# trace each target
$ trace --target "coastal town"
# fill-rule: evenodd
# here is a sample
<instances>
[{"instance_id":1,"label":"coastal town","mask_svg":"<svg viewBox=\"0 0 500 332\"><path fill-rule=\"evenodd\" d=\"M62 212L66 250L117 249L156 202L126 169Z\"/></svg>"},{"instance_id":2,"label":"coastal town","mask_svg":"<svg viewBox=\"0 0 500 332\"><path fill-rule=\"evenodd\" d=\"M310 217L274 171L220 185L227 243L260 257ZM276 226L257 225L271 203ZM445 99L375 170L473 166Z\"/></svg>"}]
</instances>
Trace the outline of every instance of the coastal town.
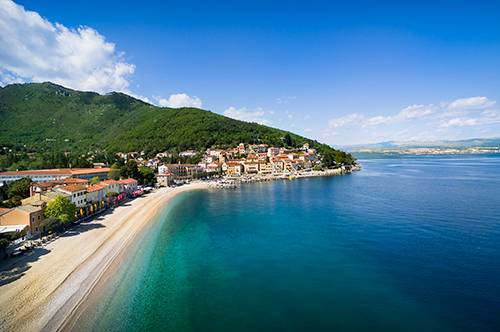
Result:
<instances>
[{"instance_id":1,"label":"coastal town","mask_svg":"<svg viewBox=\"0 0 500 332\"><path fill-rule=\"evenodd\" d=\"M298 148L275 147L264 144L242 144L228 149L208 149L202 153L194 150L181 151L177 156L184 160L198 160L198 163L168 163L172 158L172 153L168 152L157 153L153 158L145 158L143 152L117 153L116 155L122 162L122 171L118 170L115 165L107 165L103 163L95 163L92 168L45 169L8 171L0 173L0 186L7 187L23 184L28 187L17 201L4 201L0 210L0 236L3 240L3 255L16 256L36 245L41 245L59 231L63 231L69 226L89 219L159 187L177 187L195 181L204 181L211 187L237 188L241 182L255 182L313 176L338 175L355 170L357 166L339 164L334 168L329 169L323 166L321 155L307 143ZM140 170L153 175L147 179L142 177ZM132 171L122 172L128 168L132 167Z\"/></svg>"}]
</instances>

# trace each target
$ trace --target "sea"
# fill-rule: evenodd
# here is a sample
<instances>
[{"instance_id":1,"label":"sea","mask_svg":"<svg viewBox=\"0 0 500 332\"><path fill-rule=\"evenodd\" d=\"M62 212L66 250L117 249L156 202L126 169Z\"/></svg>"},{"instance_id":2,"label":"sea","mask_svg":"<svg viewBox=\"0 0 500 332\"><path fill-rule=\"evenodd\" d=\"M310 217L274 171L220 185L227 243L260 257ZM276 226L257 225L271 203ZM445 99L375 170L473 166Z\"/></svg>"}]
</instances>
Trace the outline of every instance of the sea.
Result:
<instances>
[{"instance_id":1,"label":"sea","mask_svg":"<svg viewBox=\"0 0 500 332\"><path fill-rule=\"evenodd\" d=\"M437 156L398 156L361 159L362 170L346 176L309 178L242 185L239 189L221 189L183 193L172 201L138 238L116 271L97 294L93 294L74 325L75 330L86 331L500 331L500 155L441 155Z\"/></svg>"}]
</instances>

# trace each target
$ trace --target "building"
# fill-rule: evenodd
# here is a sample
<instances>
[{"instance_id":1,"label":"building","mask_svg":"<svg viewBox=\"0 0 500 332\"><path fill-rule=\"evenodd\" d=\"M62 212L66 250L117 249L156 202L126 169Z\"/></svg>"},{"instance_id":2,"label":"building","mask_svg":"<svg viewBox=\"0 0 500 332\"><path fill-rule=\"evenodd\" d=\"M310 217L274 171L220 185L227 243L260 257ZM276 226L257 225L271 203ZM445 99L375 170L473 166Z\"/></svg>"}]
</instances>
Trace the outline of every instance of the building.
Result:
<instances>
[{"instance_id":1,"label":"building","mask_svg":"<svg viewBox=\"0 0 500 332\"><path fill-rule=\"evenodd\" d=\"M106 186L107 193L109 192L113 192L119 194L123 192L124 192L124 185L119 181L121 180L117 180L107 179L109 180L105 180L98 183L105 186Z\"/></svg>"},{"instance_id":2,"label":"building","mask_svg":"<svg viewBox=\"0 0 500 332\"><path fill-rule=\"evenodd\" d=\"M96 176L102 179L106 179L110 169L108 168L69 168L65 169L50 169L34 170L16 171L0 172L0 183L4 182L9 183L24 178L28 177L34 182L44 182L61 180L72 177L82 179L90 179Z\"/></svg>"},{"instance_id":3,"label":"building","mask_svg":"<svg viewBox=\"0 0 500 332\"><path fill-rule=\"evenodd\" d=\"M23 230L27 225L28 229L27 235L30 237L38 236L42 232L41 225L43 218L43 210L41 207L29 205L24 205L9 209L0 209L0 227L6 227L14 229L19 229Z\"/></svg>"},{"instance_id":4,"label":"building","mask_svg":"<svg viewBox=\"0 0 500 332\"><path fill-rule=\"evenodd\" d=\"M273 172L273 166L271 163L265 162L259 162L259 174L272 174Z\"/></svg>"},{"instance_id":5,"label":"building","mask_svg":"<svg viewBox=\"0 0 500 332\"><path fill-rule=\"evenodd\" d=\"M138 189L138 181L134 179L130 178L126 179L124 179L116 181L121 185L122 192L124 192L128 195L130 195L135 191Z\"/></svg>"},{"instance_id":6,"label":"building","mask_svg":"<svg viewBox=\"0 0 500 332\"><path fill-rule=\"evenodd\" d=\"M208 173L212 173L212 174L216 173L220 173L222 169L221 166L221 164L213 162L206 165L205 171Z\"/></svg>"},{"instance_id":7,"label":"building","mask_svg":"<svg viewBox=\"0 0 500 332\"><path fill-rule=\"evenodd\" d=\"M187 180L191 179L195 176L204 172L202 168L195 164L169 164L165 166L167 166L168 172L172 174L174 180Z\"/></svg>"},{"instance_id":8,"label":"building","mask_svg":"<svg viewBox=\"0 0 500 332\"><path fill-rule=\"evenodd\" d=\"M158 165L158 174L165 174L169 173L169 171L168 166L164 165L160 165L159 167Z\"/></svg>"},{"instance_id":9,"label":"building","mask_svg":"<svg viewBox=\"0 0 500 332\"><path fill-rule=\"evenodd\" d=\"M59 191L48 191L41 193L39 192L33 193L33 195L29 197L22 200L21 199L21 204L24 205L42 205L44 206L60 196L70 198L71 195L67 193Z\"/></svg>"},{"instance_id":10,"label":"building","mask_svg":"<svg viewBox=\"0 0 500 332\"><path fill-rule=\"evenodd\" d=\"M267 153L268 147L268 145L266 144L260 144L256 145L250 145L249 149L255 153Z\"/></svg>"},{"instance_id":11,"label":"building","mask_svg":"<svg viewBox=\"0 0 500 332\"><path fill-rule=\"evenodd\" d=\"M244 143L240 143L237 148L238 153L241 154L246 154L247 151L246 151Z\"/></svg>"},{"instance_id":12,"label":"building","mask_svg":"<svg viewBox=\"0 0 500 332\"><path fill-rule=\"evenodd\" d=\"M98 184L87 187L87 193L86 197L88 206L89 204L90 213L94 213L104 208L105 208L106 199L107 187L106 185Z\"/></svg>"},{"instance_id":13,"label":"building","mask_svg":"<svg viewBox=\"0 0 500 332\"><path fill-rule=\"evenodd\" d=\"M259 171L259 162L245 162L244 165L244 170L245 174L257 174Z\"/></svg>"},{"instance_id":14,"label":"building","mask_svg":"<svg viewBox=\"0 0 500 332\"><path fill-rule=\"evenodd\" d=\"M58 191L64 193L68 195L72 203L78 208L85 207L87 204L86 193L87 195L87 189L85 186L79 185L69 185L67 186L57 187L53 190Z\"/></svg>"},{"instance_id":15,"label":"building","mask_svg":"<svg viewBox=\"0 0 500 332\"><path fill-rule=\"evenodd\" d=\"M171 173L162 173L156 175L156 179L159 186L170 186L173 180L173 174Z\"/></svg>"},{"instance_id":16,"label":"building","mask_svg":"<svg viewBox=\"0 0 500 332\"><path fill-rule=\"evenodd\" d=\"M272 172L274 174L278 174L283 172L284 170L284 163L282 159L278 158L273 158L272 160L271 158Z\"/></svg>"},{"instance_id":17,"label":"building","mask_svg":"<svg viewBox=\"0 0 500 332\"><path fill-rule=\"evenodd\" d=\"M274 147L269 147L267 150L267 156L269 157L278 156L276 155L280 154L280 148Z\"/></svg>"},{"instance_id":18,"label":"building","mask_svg":"<svg viewBox=\"0 0 500 332\"><path fill-rule=\"evenodd\" d=\"M192 157L197 155L197 151L193 150L185 150L187 151L183 151L179 153L179 156L182 157Z\"/></svg>"},{"instance_id":19,"label":"building","mask_svg":"<svg viewBox=\"0 0 500 332\"><path fill-rule=\"evenodd\" d=\"M74 184L84 185L84 186L88 185L89 181L89 180L85 179L75 178L64 178L66 179L43 182L39 182L33 183L30 187L30 196L32 196L36 193L43 193L49 191L58 186L62 186Z\"/></svg>"},{"instance_id":20,"label":"building","mask_svg":"<svg viewBox=\"0 0 500 332\"><path fill-rule=\"evenodd\" d=\"M229 176L241 176L241 175L243 172L243 165L239 162L230 161L228 162L223 164L222 166L222 170Z\"/></svg>"}]
</instances>

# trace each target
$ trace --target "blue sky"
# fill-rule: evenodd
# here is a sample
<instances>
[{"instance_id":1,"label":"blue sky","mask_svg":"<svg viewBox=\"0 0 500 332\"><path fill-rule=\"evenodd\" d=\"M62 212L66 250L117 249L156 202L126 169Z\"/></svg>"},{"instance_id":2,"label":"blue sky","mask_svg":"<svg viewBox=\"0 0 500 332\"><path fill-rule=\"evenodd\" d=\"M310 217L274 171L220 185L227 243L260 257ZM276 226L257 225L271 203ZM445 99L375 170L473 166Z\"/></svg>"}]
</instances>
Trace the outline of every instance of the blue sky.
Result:
<instances>
[{"instance_id":1,"label":"blue sky","mask_svg":"<svg viewBox=\"0 0 500 332\"><path fill-rule=\"evenodd\" d=\"M475 1L392 2L278 1L219 2L169 1L156 2L98 1L20 1L0 0L4 10L0 17L0 80L4 85L12 82L52 80L71 87L102 92L120 90L164 106L196 106L243 120L254 121L289 130L335 145L357 144L390 140L426 140L500 136L500 63L500 3Z\"/></svg>"}]
</instances>

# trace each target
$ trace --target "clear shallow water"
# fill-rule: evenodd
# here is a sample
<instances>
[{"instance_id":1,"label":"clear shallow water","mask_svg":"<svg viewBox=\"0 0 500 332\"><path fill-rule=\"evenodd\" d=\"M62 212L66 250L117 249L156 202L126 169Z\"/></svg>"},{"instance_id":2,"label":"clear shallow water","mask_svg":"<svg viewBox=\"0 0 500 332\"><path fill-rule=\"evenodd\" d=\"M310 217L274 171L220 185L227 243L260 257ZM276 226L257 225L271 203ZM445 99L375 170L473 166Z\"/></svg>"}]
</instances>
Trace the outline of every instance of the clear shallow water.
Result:
<instances>
[{"instance_id":1,"label":"clear shallow water","mask_svg":"<svg viewBox=\"0 0 500 332\"><path fill-rule=\"evenodd\" d=\"M176 198L174 202L143 235L106 288L84 312L76 325L77 329L104 331L170 330L175 331L333 331L494 331L500 328L500 158L488 156L440 157L362 160L364 171L348 176L246 185L237 190L186 193Z\"/></svg>"}]
</instances>

